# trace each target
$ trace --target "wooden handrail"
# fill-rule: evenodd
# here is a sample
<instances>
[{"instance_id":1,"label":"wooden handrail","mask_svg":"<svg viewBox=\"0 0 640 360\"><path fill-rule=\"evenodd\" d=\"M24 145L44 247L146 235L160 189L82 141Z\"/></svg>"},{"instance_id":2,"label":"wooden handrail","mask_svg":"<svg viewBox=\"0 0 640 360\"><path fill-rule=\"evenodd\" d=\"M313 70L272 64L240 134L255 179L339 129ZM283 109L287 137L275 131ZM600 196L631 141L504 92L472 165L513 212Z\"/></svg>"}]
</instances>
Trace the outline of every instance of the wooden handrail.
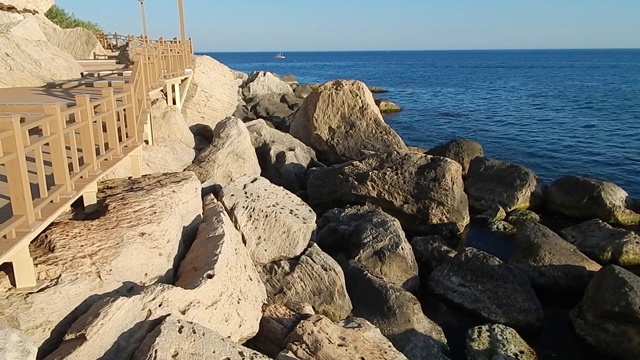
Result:
<instances>
[{"instance_id":1,"label":"wooden handrail","mask_svg":"<svg viewBox=\"0 0 640 360\"><path fill-rule=\"evenodd\" d=\"M116 160L140 147L144 137L144 126L151 108L150 92L163 86L166 81L190 75L193 54L191 40L185 42L175 39L171 41L147 39L141 36L140 46L135 48L133 69L129 84L125 85L120 93L115 94L113 88L104 89L96 100L85 94L76 96L74 105L67 107L59 104L0 106L0 163L5 169L12 213L11 218L0 225L0 262L14 262L23 260L34 230L54 220L57 213L88 186L116 164ZM17 287L35 286L33 276L23 274L15 277ZM104 41L118 45L125 37L115 34L104 37ZM133 40L132 36L126 36L127 41ZM12 114L3 116L4 111Z\"/></svg>"}]
</instances>

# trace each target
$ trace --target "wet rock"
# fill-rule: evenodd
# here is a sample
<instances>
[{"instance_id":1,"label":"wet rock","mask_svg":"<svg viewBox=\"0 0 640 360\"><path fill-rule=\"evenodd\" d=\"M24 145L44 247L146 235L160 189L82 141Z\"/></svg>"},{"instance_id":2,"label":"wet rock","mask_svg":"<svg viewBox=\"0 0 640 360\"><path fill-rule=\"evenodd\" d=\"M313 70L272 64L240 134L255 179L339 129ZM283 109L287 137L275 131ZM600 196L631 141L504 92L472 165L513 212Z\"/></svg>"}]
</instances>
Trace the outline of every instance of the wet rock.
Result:
<instances>
[{"instance_id":1,"label":"wet rock","mask_svg":"<svg viewBox=\"0 0 640 360\"><path fill-rule=\"evenodd\" d=\"M336 324L332 322L327 318L320 315L316 315L301 322L295 329L288 338L287 351L281 354L277 359L322 360L348 359L387 360L402 360L407 358L397 351L375 326L363 319L351 318Z\"/></svg>"},{"instance_id":2,"label":"wet rock","mask_svg":"<svg viewBox=\"0 0 640 360\"><path fill-rule=\"evenodd\" d=\"M269 357L247 348L221 336L212 330L195 323L179 319L168 317L150 333L147 336L132 358L134 360L177 359L201 359L252 360L269 359Z\"/></svg>"},{"instance_id":3,"label":"wet rock","mask_svg":"<svg viewBox=\"0 0 640 360\"><path fill-rule=\"evenodd\" d=\"M353 306L353 315L366 319L378 327L383 334L409 359L448 359L448 349L446 339L442 330L437 324L424 315L419 301L410 293L398 286L386 282L381 278L372 274L353 261L345 268L345 276L347 280L347 289L352 298Z\"/></svg>"},{"instance_id":4,"label":"wet rock","mask_svg":"<svg viewBox=\"0 0 640 360\"><path fill-rule=\"evenodd\" d=\"M361 158L363 151L383 152L392 151L406 151L406 147L400 136L385 123L379 109L375 104L372 94L367 88L365 84L359 81L336 80L322 85L308 96L293 118L291 125L290 133L315 150L321 162L328 164L337 164L348 160Z\"/></svg>"},{"instance_id":5,"label":"wet rock","mask_svg":"<svg viewBox=\"0 0 640 360\"><path fill-rule=\"evenodd\" d=\"M342 209L335 209L328 212L318 221L317 242L326 251L334 257L338 256L350 260L354 260L369 271L381 277L386 281L405 288L410 291L417 289L419 283L418 268L413 251L398 220L378 209L359 206L355 206Z\"/></svg>"},{"instance_id":6,"label":"wet rock","mask_svg":"<svg viewBox=\"0 0 640 360\"><path fill-rule=\"evenodd\" d=\"M33 342L19 331L2 325L0 325L0 359L5 360L36 360L38 349Z\"/></svg>"},{"instance_id":7,"label":"wet rock","mask_svg":"<svg viewBox=\"0 0 640 360\"><path fill-rule=\"evenodd\" d=\"M172 282L176 260L184 257L185 250L192 240L201 221L202 207L200 183L193 173L184 172L143 176L137 179L121 179L102 182L98 194L100 211L85 218L60 219L52 223L30 246L38 279L48 284L35 294L12 294L4 291L11 287L5 276L0 281L0 323L9 324L24 333L39 347L48 339L46 347L61 340L66 330L84 311L101 298L125 291L134 284L146 285L158 282Z\"/></svg>"},{"instance_id":8,"label":"wet rock","mask_svg":"<svg viewBox=\"0 0 640 360\"><path fill-rule=\"evenodd\" d=\"M517 209L537 208L543 204L545 196L545 185L530 169L514 164L502 161L489 159L482 157L477 157L471 161L465 181L465 190L468 195L472 207L482 207L486 204L496 204L502 207L507 212Z\"/></svg>"},{"instance_id":9,"label":"wet rock","mask_svg":"<svg viewBox=\"0 0 640 360\"><path fill-rule=\"evenodd\" d=\"M558 235L543 225L532 222L526 222L518 225L516 236L516 250L509 263L527 274L533 286L547 290L558 291L573 290L582 291L587 285L595 273L602 267L582 253L573 245L564 240Z\"/></svg>"},{"instance_id":10,"label":"wet rock","mask_svg":"<svg viewBox=\"0 0 640 360\"><path fill-rule=\"evenodd\" d=\"M192 171L197 175L204 187L212 186L217 184L224 187L241 177L247 175L260 175L260 166L254 149L251 144L250 135L245 126L240 119L231 117L220 122L214 129L214 137L211 145L198 154L192 165L186 168L187 171Z\"/></svg>"},{"instance_id":11,"label":"wet rock","mask_svg":"<svg viewBox=\"0 0 640 360\"><path fill-rule=\"evenodd\" d=\"M443 238L437 235L432 235L424 237L416 237L410 242L422 275L424 270L424 274L429 274L448 259L454 257L457 253Z\"/></svg>"},{"instance_id":12,"label":"wet rock","mask_svg":"<svg viewBox=\"0 0 640 360\"><path fill-rule=\"evenodd\" d=\"M533 211L527 210L517 209L509 212L504 220L513 225L517 225L517 224L530 221L531 222L540 222L540 216Z\"/></svg>"},{"instance_id":13,"label":"wet rock","mask_svg":"<svg viewBox=\"0 0 640 360\"><path fill-rule=\"evenodd\" d=\"M479 215L474 216L472 219L481 223L489 225L490 223L504 220L506 217L506 213L502 207L496 204L482 204L487 206L481 209L475 208L477 214L479 211Z\"/></svg>"},{"instance_id":14,"label":"wet rock","mask_svg":"<svg viewBox=\"0 0 640 360\"><path fill-rule=\"evenodd\" d=\"M543 313L542 307L533 290L527 276L508 264L503 263L497 258L474 248L467 248L451 259L435 269L428 280L428 286L431 291L482 319L488 321L502 324L519 329L539 329L542 324Z\"/></svg>"},{"instance_id":15,"label":"wet rock","mask_svg":"<svg viewBox=\"0 0 640 360\"><path fill-rule=\"evenodd\" d=\"M262 175L273 183L277 185L281 186L294 193L304 189L304 182L306 171L315 158L315 152L297 139L288 134L269 127L263 120L257 120L246 124L248 130L250 134L252 144L255 149L262 171Z\"/></svg>"},{"instance_id":16,"label":"wet rock","mask_svg":"<svg viewBox=\"0 0 640 360\"><path fill-rule=\"evenodd\" d=\"M507 222L497 220L499 221L493 221L489 222L488 227L488 228L491 232L512 235L516 233L516 229L514 226Z\"/></svg>"},{"instance_id":17,"label":"wet rock","mask_svg":"<svg viewBox=\"0 0 640 360\"><path fill-rule=\"evenodd\" d=\"M599 219L605 222L624 225L634 225L640 223L640 215L626 208L628 193L614 183L577 176L566 176L555 181L549 186L547 206L548 210L573 218L584 219Z\"/></svg>"},{"instance_id":18,"label":"wet rock","mask_svg":"<svg viewBox=\"0 0 640 360\"><path fill-rule=\"evenodd\" d=\"M463 169L463 176L468 173L470 162L477 157L483 157L484 155L482 146L478 143L472 140L464 139L455 139L441 145L436 146L428 151L430 155L447 157L461 164Z\"/></svg>"},{"instance_id":19,"label":"wet rock","mask_svg":"<svg viewBox=\"0 0 640 360\"><path fill-rule=\"evenodd\" d=\"M460 165L447 158L429 156L411 152L409 153L391 153L374 155L362 160L326 168L309 169L307 188L309 195L309 204L321 211L348 205L371 204L379 206L386 212L399 219L405 228L429 227L438 228L444 232L461 232L469 222L469 217L467 197L464 192Z\"/></svg>"},{"instance_id":20,"label":"wet rock","mask_svg":"<svg viewBox=\"0 0 640 360\"><path fill-rule=\"evenodd\" d=\"M246 99L255 98L253 97L273 94L277 94L281 95L294 93L290 85L283 81L274 74L270 72L262 71L253 71L244 83L243 94Z\"/></svg>"},{"instance_id":21,"label":"wet rock","mask_svg":"<svg viewBox=\"0 0 640 360\"><path fill-rule=\"evenodd\" d=\"M600 220L594 219L565 229L560 232L562 236L591 258L602 264L616 264L622 266L631 266L640 265L640 236L636 233L632 231L618 228L614 228Z\"/></svg>"},{"instance_id":22,"label":"wet rock","mask_svg":"<svg viewBox=\"0 0 640 360\"><path fill-rule=\"evenodd\" d=\"M382 113L391 113L398 112L402 111L402 108L393 102L389 100L385 99L375 99L375 102L378 107Z\"/></svg>"},{"instance_id":23,"label":"wet rock","mask_svg":"<svg viewBox=\"0 0 640 360\"><path fill-rule=\"evenodd\" d=\"M289 259L300 255L307 248L313 232L316 227L315 223L316 217L312 209L297 197L285 189L275 185L261 177L246 176L239 179L224 188L219 196L237 227L243 235L246 246L254 262L258 264L264 264L283 259Z\"/></svg>"},{"instance_id":24,"label":"wet rock","mask_svg":"<svg viewBox=\"0 0 640 360\"><path fill-rule=\"evenodd\" d=\"M290 301L307 303L313 306L316 313L321 314L335 321L344 320L352 310L352 305L346 289L344 275L338 263L320 249L317 245L313 244L297 259L277 261L258 268L261 277L265 284L269 299L272 303L285 304Z\"/></svg>"},{"instance_id":25,"label":"wet rock","mask_svg":"<svg viewBox=\"0 0 640 360\"><path fill-rule=\"evenodd\" d=\"M506 326L498 324L493 324L474 327L469 330L467 337L466 354L468 360L495 360L500 359L537 360L538 358L535 352L519 335L515 330Z\"/></svg>"},{"instance_id":26,"label":"wet rock","mask_svg":"<svg viewBox=\"0 0 640 360\"><path fill-rule=\"evenodd\" d=\"M598 272L588 286L584 297L577 307L571 312L571 320L578 336L603 353L625 360L634 360L640 358L640 310L640 278L627 270L614 265L609 265Z\"/></svg>"}]
</instances>

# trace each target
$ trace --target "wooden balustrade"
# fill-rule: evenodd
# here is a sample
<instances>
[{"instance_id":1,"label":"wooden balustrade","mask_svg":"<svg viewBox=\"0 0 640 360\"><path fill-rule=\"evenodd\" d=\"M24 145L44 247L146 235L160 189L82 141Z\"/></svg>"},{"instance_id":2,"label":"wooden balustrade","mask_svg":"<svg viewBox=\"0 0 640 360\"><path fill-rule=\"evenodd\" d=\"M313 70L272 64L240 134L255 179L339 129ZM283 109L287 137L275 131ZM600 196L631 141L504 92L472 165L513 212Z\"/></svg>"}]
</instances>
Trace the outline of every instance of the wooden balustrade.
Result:
<instances>
[{"instance_id":1,"label":"wooden balustrade","mask_svg":"<svg viewBox=\"0 0 640 360\"><path fill-rule=\"evenodd\" d=\"M185 42L175 39L169 42L162 39L154 41L144 38L141 46L135 49L134 64L130 82L117 93L111 88L105 88L97 98L87 95L76 95L74 105L68 107L58 104L12 105L0 106L0 175L5 175L11 209L11 217L0 225L0 263L13 262L15 283L17 288L30 288L36 285L35 275L28 251L29 242L86 190L94 187L100 176L115 166L123 157L131 154L141 147L149 115L151 102L149 92L161 87L168 81L183 78L189 75L192 64L192 48L191 39ZM115 44L121 37L115 33Z\"/></svg>"}]
</instances>

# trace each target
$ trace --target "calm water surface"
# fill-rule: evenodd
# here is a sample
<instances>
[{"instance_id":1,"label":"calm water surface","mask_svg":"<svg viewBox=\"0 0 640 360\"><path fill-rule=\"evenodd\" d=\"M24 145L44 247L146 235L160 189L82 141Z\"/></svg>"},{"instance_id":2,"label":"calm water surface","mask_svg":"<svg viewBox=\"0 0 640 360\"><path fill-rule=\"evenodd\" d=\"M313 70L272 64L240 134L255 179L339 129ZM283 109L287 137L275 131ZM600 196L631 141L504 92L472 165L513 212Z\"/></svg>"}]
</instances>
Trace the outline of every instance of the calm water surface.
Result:
<instances>
[{"instance_id":1,"label":"calm water surface","mask_svg":"<svg viewBox=\"0 0 640 360\"><path fill-rule=\"evenodd\" d=\"M531 168L545 181L550 182L564 175L581 175L616 182L635 197L640 197L640 184L637 179L640 173L640 50L533 50L528 51L432 51L410 52L325 52L287 53L285 60L275 60L272 53L211 53L214 57L232 68L246 72L266 70L282 75L291 73L296 75L301 83L329 81L335 79L360 79L371 85L387 89L390 93L378 95L393 100L405 110L385 119L399 133L408 145L428 148L455 138L469 138L482 143L487 157L514 162Z\"/></svg>"}]
</instances>

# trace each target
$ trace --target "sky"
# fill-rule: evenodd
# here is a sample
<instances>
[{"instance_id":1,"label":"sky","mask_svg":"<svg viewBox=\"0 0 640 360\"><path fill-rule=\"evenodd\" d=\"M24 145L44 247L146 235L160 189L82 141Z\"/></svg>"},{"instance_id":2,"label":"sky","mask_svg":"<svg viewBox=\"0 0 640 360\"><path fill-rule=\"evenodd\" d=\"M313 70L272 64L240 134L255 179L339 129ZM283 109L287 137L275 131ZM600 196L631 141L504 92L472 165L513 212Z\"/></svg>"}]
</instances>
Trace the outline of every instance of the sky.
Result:
<instances>
[{"instance_id":1,"label":"sky","mask_svg":"<svg viewBox=\"0 0 640 360\"><path fill-rule=\"evenodd\" d=\"M184 0L187 37L193 38L195 50L200 52L289 51L400 50L519 49L632 48L640 48L640 0L545 0L529 1L507 0L322 0ZM83 19L98 23L107 32L142 34L142 26L139 0L56 0L57 5ZM180 37L177 0L144 0L149 37Z\"/></svg>"}]
</instances>

